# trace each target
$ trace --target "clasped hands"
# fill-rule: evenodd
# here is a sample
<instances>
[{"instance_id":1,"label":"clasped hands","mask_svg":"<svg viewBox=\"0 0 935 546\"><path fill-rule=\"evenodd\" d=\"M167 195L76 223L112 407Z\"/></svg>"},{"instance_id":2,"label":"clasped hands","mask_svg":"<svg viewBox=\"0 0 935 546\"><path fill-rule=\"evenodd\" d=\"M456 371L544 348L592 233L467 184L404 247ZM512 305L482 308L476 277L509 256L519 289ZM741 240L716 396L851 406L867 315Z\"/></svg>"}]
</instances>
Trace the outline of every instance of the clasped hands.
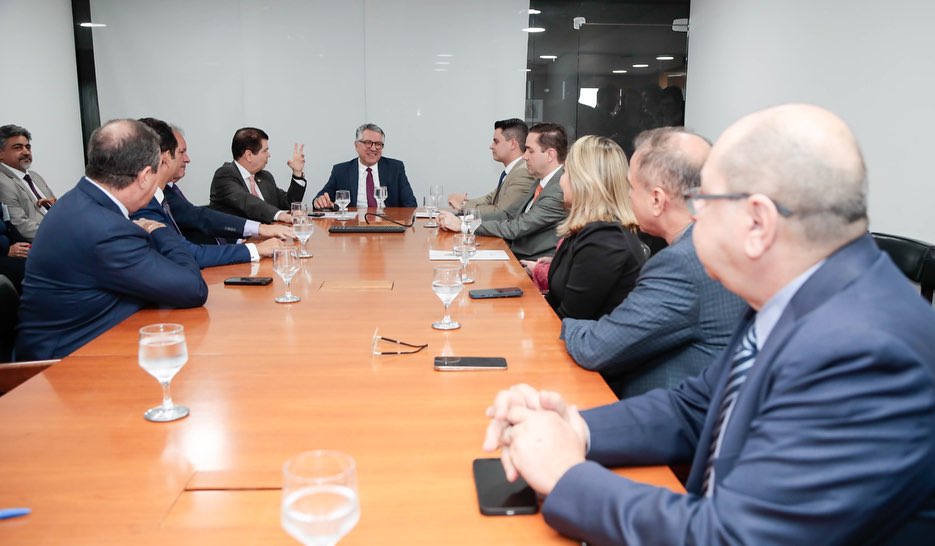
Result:
<instances>
[{"instance_id":1,"label":"clasped hands","mask_svg":"<svg viewBox=\"0 0 935 546\"><path fill-rule=\"evenodd\" d=\"M542 495L548 495L567 470L585 460L589 434L587 425L574 405L568 405L558 393L550 391L538 391L527 384L519 384L498 393L492 406L487 408L486 413L491 420L487 428L483 447L485 451L501 450L501 459L507 479L512 482L521 475L532 488Z\"/></svg>"}]
</instances>

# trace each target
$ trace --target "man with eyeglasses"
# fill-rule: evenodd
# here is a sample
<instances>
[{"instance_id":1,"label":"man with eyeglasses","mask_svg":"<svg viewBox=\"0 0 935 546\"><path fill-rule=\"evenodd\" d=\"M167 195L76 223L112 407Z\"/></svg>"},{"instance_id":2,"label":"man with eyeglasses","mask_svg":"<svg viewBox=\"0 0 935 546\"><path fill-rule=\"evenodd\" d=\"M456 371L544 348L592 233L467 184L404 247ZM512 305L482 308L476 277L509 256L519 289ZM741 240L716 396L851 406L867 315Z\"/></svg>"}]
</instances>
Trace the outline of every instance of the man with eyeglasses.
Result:
<instances>
[{"instance_id":1,"label":"man with eyeglasses","mask_svg":"<svg viewBox=\"0 0 935 546\"><path fill-rule=\"evenodd\" d=\"M728 128L715 145L703 169L701 188L690 196L695 212L694 242L706 271L750 304L729 345L701 375L669 390L661 390L580 413L557 394L522 385L501 392L488 412L490 418L484 448L499 448L508 479L521 475L545 498L543 516L559 532L595 544L810 544L928 544L935 529L935 312L868 235L866 170L856 138L842 120L826 110L806 105L785 105L749 115ZM611 473L602 466L623 466L693 461L685 495L638 483Z\"/></svg>"},{"instance_id":2,"label":"man with eyeglasses","mask_svg":"<svg viewBox=\"0 0 935 546\"><path fill-rule=\"evenodd\" d=\"M706 274L696 253L692 238L692 216L682 194L699 185L701 168L711 148L706 140L683 129L670 127L645 131L638 136L627 177L632 208L642 231L665 239L668 246L649 259L643 267L633 290L613 311L597 320L563 319L561 336L568 352L581 367L599 372L619 398L631 397L653 389L675 387L685 378L697 375L726 346L738 318L745 308L744 302Z\"/></svg>"},{"instance_id":3,"label":"man with eyeglasses","mask_svg":"<svg viewBox=\"0 0 935 546\"><path fill-rule=\"evenodd\" d=\"M417 202L405 172L405 167L402 161L384 157L385 133L379 126L368 122L357 128L354 145L359 157L346 162L334 165L328 181L314 199L314 209L330 209L334 206L333 199L337 190L346 190L350 192L351 203L359 209L376 208L377 204L373 189L380 186L386 186L388 196L385 202L386 207L417 207Z\"/></svg>"}]
</instances>

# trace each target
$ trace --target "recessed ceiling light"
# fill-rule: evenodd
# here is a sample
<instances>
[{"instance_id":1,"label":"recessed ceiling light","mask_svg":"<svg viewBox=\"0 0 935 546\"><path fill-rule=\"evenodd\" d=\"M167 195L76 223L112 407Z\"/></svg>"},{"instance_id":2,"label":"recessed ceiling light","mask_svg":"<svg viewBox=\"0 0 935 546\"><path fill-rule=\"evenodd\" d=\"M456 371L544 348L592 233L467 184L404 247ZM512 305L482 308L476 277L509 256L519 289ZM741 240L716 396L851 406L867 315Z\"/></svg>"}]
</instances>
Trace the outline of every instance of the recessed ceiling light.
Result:
<instances>
[{"instance_id":1,"label":"recessed ceiling light","mask_svg":"<svg viewBox=\"0 0 935 546\"><path fill-rule=\"evenodd\" d=\"M657 56L656 59L657 60L663 61L674 60L674 57L672 56Z\"/></svg>"},{"instance_id":2,"label":"recessed ceiling light","mask_svg":"<svg viewBox=\"0 0 935 546\"><path fill-rule=\"evenodd\" d=\"M80 23L79 27L80 26L86 28L97 28L104 27L108 26L105 24L99 23L83 22L85 23Z\"/></svg>"},{"instance_id":3,"label":"recessed ceiling light","mask_svg":"<svg viewBox=\"0 0 935 546\"><path fill-rule=\"evenodd\" d=\"M537 33L544 32L546 28L538 27L528 27L522 29L523 32L532 33Z\"/></svg>"},{"instance_id":4,"label":"recessed ceiling light","mask_svg":"<svg viewBox=\"0 0 935 546\"><path fill-rule=\"evenodd\" d=\"M541 55L540 58L542 59L553 60L557 59L557 56L553 55Z\"/></svg>"},{"instance_id":5,"label":"recessed ceiling light","mask_svg":"<svg viewBox=\"0 0 935 546\"><path fill-rule=\"evenodd\" d=\"M612 73L617 74L623 74L627 73L627 70L619 69L621 70L613 70Z\"/></svg>"},{"instance_id":6,"label":"recessed ceiling light","mask_svg":"<svg viewBox=\"0 0 935 546\"><path fill-rule=\"evenodd\" d=\"M646 64L633 64L632 67L635 68L646 68L650 65Z\"/></svg>"},{"instance_id":7,"label":"recessed ceiling light","mask_svg":"<svg viewBox=\"0 0 935 546\"><path fill-rule=\"evenodd\" d=\"M437 72L445 72L449 70L445 68L444 68L434 68L433 70Z\"/></svg>"},{"instance_id":8,"label":"recessed ceiling light","mask_svg":"<svg viewBox=\"0 0 935 546\"><path fill-rule=\"evenodd\" d=\"M520 69L520 71L527 72L531 72L531 69L530 68L526 68L524 69Z\"/></svg>"},{"instance_id":9,"label":"recessed ceiling light","mask_svg":"<svg viewBox=\"0 0 935 546\"><path fill-rule=\"evenodd\" d=\"M440 65L450 65L451 63L447 61L435 61L435 63L433 64Z\"/></svg>"},{"instance_id":10,"label":"recessed ceiling light","mask_svg":"<svg viewBox=\"0 0 935 546\"><path fill-rule=\"evenodd\" d=\"M667 77L681 77L686 76L686 73L684 72L677 72L673 73L669 73L668 72Z\"/></svg>"},{"instance_id":11,"label":"recessed ceiling light","mask_svg":"<svg viewBox=\"0 0 935 546\"><path fill-rule=\"evenodd\" d=\"M435 56L442 58L450 58L454 56L453 54L438 54Z\"/></svg>"},{"instance_id":12,"label":"recessed ceiling light","mask_svg":"<svg viewBox=\"0 0 935 546\"><path fill-rule=\"evenodd\" d=\"M536 9L531 8L528 10L528 14L532 15L536 15L541 14L541 11Z\"/></svg>"}]
</instances>

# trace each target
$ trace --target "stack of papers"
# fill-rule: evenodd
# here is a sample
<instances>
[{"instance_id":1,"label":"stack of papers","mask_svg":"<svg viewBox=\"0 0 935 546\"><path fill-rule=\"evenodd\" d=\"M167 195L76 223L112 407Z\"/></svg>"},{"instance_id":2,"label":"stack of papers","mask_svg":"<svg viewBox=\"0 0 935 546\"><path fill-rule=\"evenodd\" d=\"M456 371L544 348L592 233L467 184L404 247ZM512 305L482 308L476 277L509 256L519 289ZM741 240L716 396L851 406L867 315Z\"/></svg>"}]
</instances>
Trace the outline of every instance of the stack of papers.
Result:
<instances>
[{"instance_id":1,"label":"stack of papers","mask_svg":"<svg viewBox=\"0 0 935 546\"><path fill-rule=\"evenodd\" d=\"M506 252L502 250L477 250L476 254L471 259L471 261L489 261L508 260L509 258ZM456 261L460 259L450 250L429 250L429 259L433 261L444 260L452 260Z\"/></svg>"}]
</instances>

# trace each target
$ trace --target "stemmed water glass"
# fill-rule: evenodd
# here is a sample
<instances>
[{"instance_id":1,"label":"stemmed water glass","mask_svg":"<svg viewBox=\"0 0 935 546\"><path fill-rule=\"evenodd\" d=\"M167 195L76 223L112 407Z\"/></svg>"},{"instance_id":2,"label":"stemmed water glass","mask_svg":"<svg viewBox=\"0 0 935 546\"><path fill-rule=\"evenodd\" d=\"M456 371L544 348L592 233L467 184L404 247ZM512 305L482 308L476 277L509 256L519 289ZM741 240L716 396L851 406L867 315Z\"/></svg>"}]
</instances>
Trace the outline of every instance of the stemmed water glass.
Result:
<instances>
[{"instance_id":1,"label":"stemmed water glass","mask_svg":"<svg viewBox=\"0 0 935 546\"><path fill-rule=\"evenodd\" d=\"M334 203L338 205L340 213L339 220L347 220L351 218L347 211L347 208L351 201L350 196L350 192L347 190L337 190Z\"/></svg>"},{"instance_id":2,"label":"stemmed water glass","mask_svg":"<svg viewBox=\"0 0 935 546\"><path fill-rule=\"evenodd\" d=\"M374 189L374 197L377 202L377 211L379 212L385 210L385 202L388 197L388 188L385 186L376 186Z\"/></svg>"},{"instance_id":3,"label":"stemmed water glass","mask_svg":"<svg viewBox=\"0 0 935 546\"><path fill-rule=\"evenodd\" d=\"M300 269L298 255L295 247L281 247L273 250L273 268L285 284L285 292L283 296L276 297L275 301L279 303L287 303L298 302L301 298L291 293L291 282L293 278Z\"/></svg>"},{"instance_id":4,"label":"stemmed water glass","mask_svg":"<svg viewBox=\"0 0 935 546\"><path fill-rule=\"evenodd\" d=\"M307 242L314 232L314 223L306 216L294 217L293 218L293 229L296 237L299 241L301 245L301 250L298 255L299 258L308 258L314 255L307 250Z\"/></svg>"},{"instance_id":5,"label":"stemmed water glass","mask_svg":"<svg viewBox=\"0 0 935 546\"><path fill-rule=\"evenodd\" d=\"M425 209L429 216L429 222L422 225L427 228L435 228L439 227L437 222L438 202L438 196L433 195L423 196L423 204Z\"/></svg>"},{"instance_id":6,"label":"stemmed water glass","mask_svg":"<svg viewBox=\"0 0 935 546\"><path fill-rule=\"evenodd\" d=\"M358 523L360 514L355 461L348 455L335 451L320 450L301 453L287 460L283 467L283 482L281 508L281 524L287 533L306 546L333 546Z\"/></svg>"},{"instance_id":7,"label":"stemmed water glass","mask_svg":"<svg viewBox=\"0 0 935 546\"><path fill-rule=\"evenodd\" d=\"M290 214L294 222L298 218L307 218L307 205L303 202L292 202L291 207Z\"/></svg>"},{"instance_id":8,"label":"stemmed water glass","mask_svg":"<svg viewBox=\"0 0 935 546\"><path fill-rule=\"evenodd\" d=\"M433 291L441 300L444 306L445 314L443 320L432 324L432 328L443 330L450 330L460 328L460 323L451 320L449 309L450 304L461 291L463 287L461 279L461 267L452 265L443 265L435 268L432 286Z\"/></svg>"},{"instance_id":9,"label":"stemmed water glass","mask_svg":"<svg viewBox=\"0 0 935 546\"><path fill-rule=\"evenodd\" d=\"M476 253L475 236L472 234L460 234L455 236L455 242L453 248L453 252L459 259L461 263L461 280L463 284L475 283L475 279L469 276L467 271L467 267L470 260Z\"/></svg>"},{"instance_id":10,"label":"stemmed water glass","mask_svg":"<svg viewBox=\"0 0 935 546\"><path fill-rule=\"evenodd\" d=\"M168 422L186 417L190 412L189 408L173 404L170 393L170 381L188 360L188 355L183 325L163 323L145 326L140 329L139 348L139 366L159 381L162 386L163 400L161 405L150 409L144 413L144 419L154 422Z\"/></svg>"},{"instance_id":11,"label":"stemmed water glass","mask_svg":"<svg viewBox=\"0 0 935 546\"><path fill-rule=\"evenodd\" d=\"M476 229L481 225L482 221L480 210L476 208L467 208L464 212L462 219L467 229L469 234L474 235Z\"/></svg>"}]
</instances>

